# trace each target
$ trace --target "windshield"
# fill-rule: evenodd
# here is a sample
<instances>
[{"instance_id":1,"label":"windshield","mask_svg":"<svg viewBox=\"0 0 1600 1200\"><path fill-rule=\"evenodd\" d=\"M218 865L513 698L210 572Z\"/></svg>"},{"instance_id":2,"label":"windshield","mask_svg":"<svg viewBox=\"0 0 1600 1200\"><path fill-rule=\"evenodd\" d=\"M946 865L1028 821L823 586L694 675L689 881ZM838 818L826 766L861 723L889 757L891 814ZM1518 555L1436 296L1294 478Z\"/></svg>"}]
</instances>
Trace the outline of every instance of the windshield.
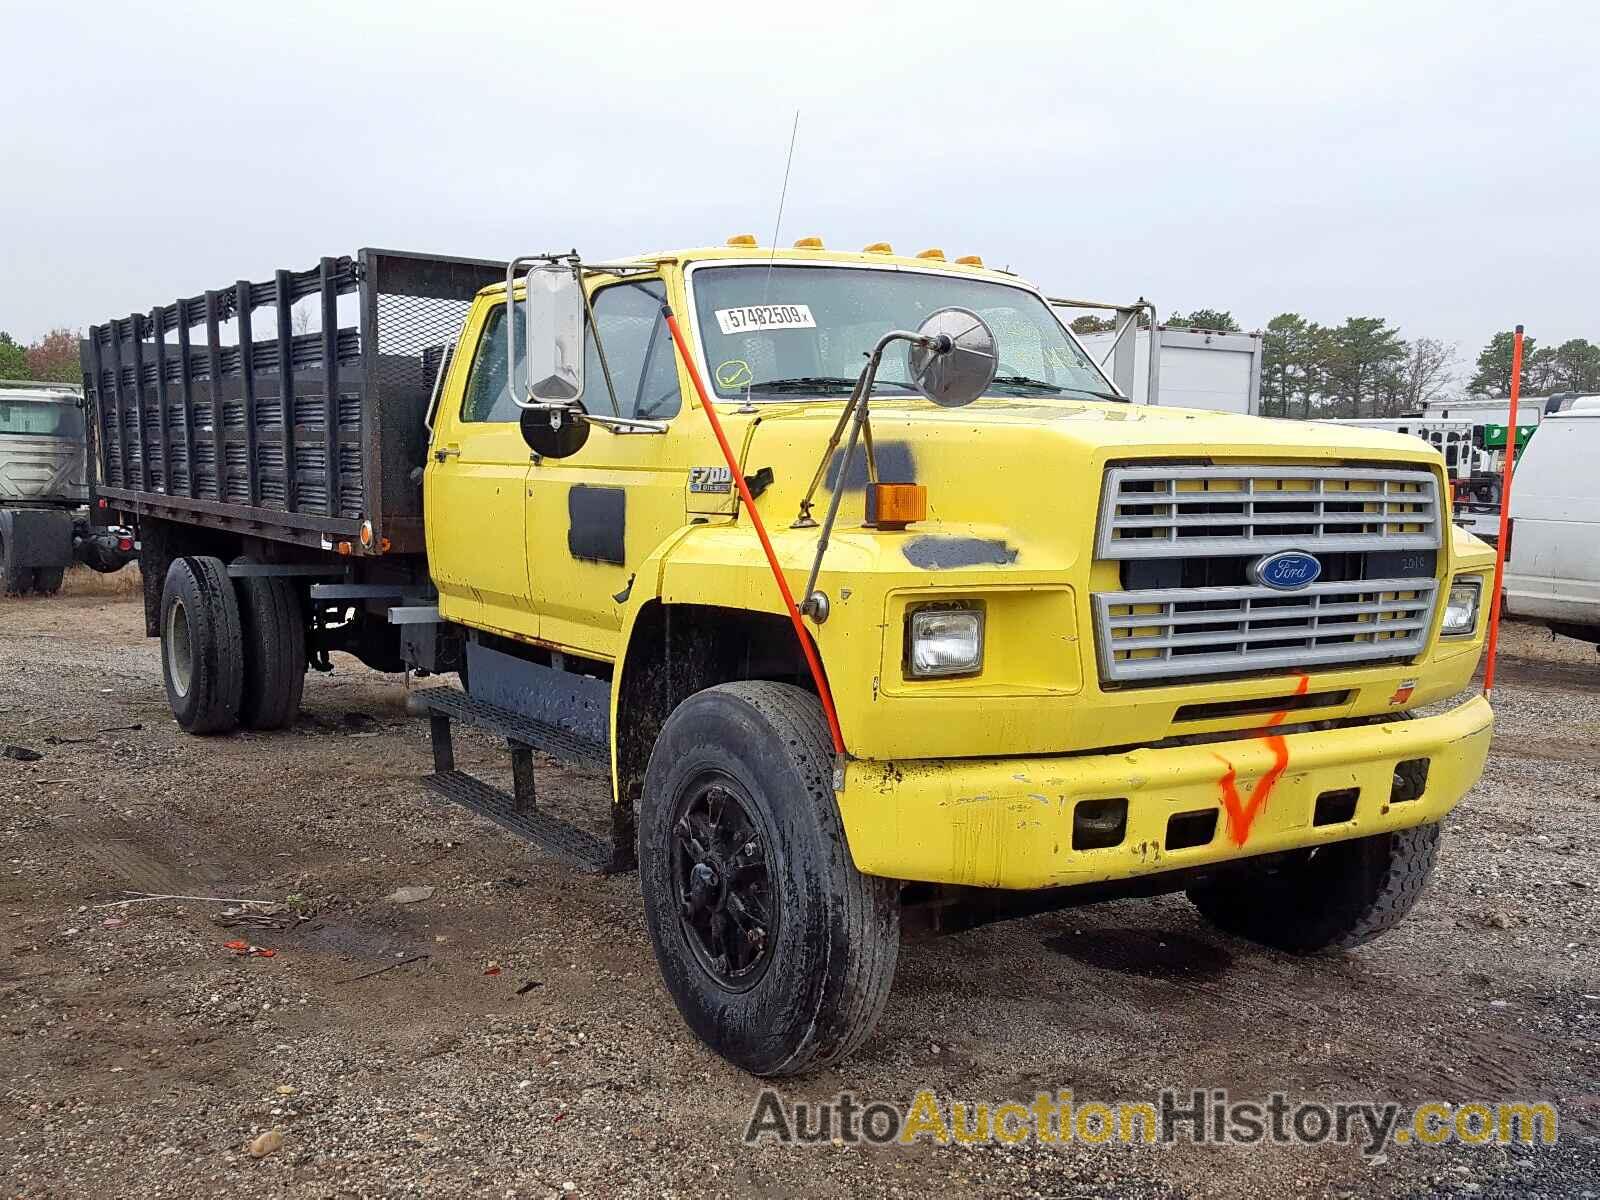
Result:
<instances>
[{"instance_id":1,"label":"windshield","mask_svg":"<svg viewBox=\"0 0 1600 1200\"><path fill-rule=\"evenodd\" d=\"M0 435L6 434L66 438L82 440L84 436L84 421L81 409L73 402L62 403L0 399Z\"/></svg>"},{"instance_id":2,"label":"windshield","mask_svg":"<svg viewBox=\"0 0 1600 1200\"><path fill-rule=\"evenodd\" d=\"M983 316L997 337L1001 358L991 395L1063 395L1115 397L1111 385L1065 331L1046 303L1029 290L988 280L886 268L749 264L700 268L692 275L694 302L712 384L721 398L787 399L848 394L876 341L889 330L914 330L935 310L956 305ZM904 346L890 346L877 374L878 393L912 395Z\"/></svg>"}]
</instances>

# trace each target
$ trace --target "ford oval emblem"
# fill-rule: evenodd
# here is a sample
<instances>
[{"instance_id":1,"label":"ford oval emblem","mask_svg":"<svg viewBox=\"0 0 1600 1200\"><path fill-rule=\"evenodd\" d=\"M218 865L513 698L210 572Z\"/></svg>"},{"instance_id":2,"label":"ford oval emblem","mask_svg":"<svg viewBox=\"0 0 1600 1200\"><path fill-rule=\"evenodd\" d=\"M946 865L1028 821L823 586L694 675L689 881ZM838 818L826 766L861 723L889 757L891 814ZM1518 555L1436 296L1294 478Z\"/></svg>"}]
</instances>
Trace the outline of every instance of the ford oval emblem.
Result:
<instances>
[{"instance_id":1,"label":"ford oval emblem","mask_svg":"<svg viewBox=\"0 0 1600 1200\"><path fill-rule=\"evenodd\" d=\"M1250 565L1249 573L1258 584L1278 590L1296 590L1314 583L1322 574L1322 566L1317 558L1305 552L1291 550L1281 552L1260 558Z\"/></svg>"}]
</instances>

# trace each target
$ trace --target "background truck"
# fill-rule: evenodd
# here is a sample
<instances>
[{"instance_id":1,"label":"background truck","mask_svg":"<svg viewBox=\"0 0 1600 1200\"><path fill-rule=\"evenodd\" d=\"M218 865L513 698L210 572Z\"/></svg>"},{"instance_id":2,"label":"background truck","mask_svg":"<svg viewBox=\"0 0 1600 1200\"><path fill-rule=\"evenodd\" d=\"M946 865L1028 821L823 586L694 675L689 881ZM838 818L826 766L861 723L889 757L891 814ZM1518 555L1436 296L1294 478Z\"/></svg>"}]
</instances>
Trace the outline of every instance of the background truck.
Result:
<instances>
[{"instance_id":1,"label":"background truck","mask_svg":"<svg viewBox=\"0 0 1600 1200\"><path fill-rule=\"evenodd\" d=\"M0 589L11 596L30 592L53 594L61 587L67 568L76 560L104 573L118 570L135 556L131 532L125 529L92 529L85 508L87 499L84 402L80 390L69 385L0 380Z\"/></svg>"},{"instance_id":2,"label":"background truck","mask_svg":"<svg viewBox=\"0 0 1600 1200\"><path fill-rule=\"evenodd\" d=\"M1356 946L1391 928L1415 902L1437 853L1439 821L1480 775L1492 722L1484 699L1410 719L1467 686L1482 647L1488 551L1448 524L1442 459L1413 437L1127 403L1032 285L971 258L827 250L817 238L778 250L741 235L723 246L592 264L569 252L498 262L367 249L262 283L242 281L94 327L85 349L98 499L141 531L147 633L161 636L164 683L176 720L195 734L291 723L305 673L343 650L384 671L459 672L462 684L415 694L430 720L436 790L584 870L638 870L648 929L666 985L691 1030L749 1072L782 1076L840 1059L870 1033L887 1000L903 926L942 931L1097 900L1183 890L1219 928L1298 954ZM611 774L610 839L558 819L538 803L536 751ZM507 739L509 788L457 769L451 731L464 721ZM321 329L296 333L295 306L314 307Z\"/></svg>"},{"instance_id":3,"label":"background truck","mask_svg":"<svg viewBox=\"0 0 1600 1200\"><path fill-rule=\"evenodd\" d=\"M1152 325L1155 309L1146 301L1124 304L1054 298L1052 303L1067 313L1109 309L1113 314L1113 330L1083 335L1079 340L1122 391L1135 403L1259 415L1264 339L1260 332L1228 332Z\"/></svg>"},{"instance_id":4,"label":"background truck","mask_svg":"<svg viewBox=\"0 0 1600 1200\"><path fill-rule=\"evenodd\" d=\"M1543 417L1540 435L1530 442L1515 467L1504 583L1505 607L1512 616L1547 626L1555 632L1600 646L1600 477L1594 466L1600 459L1600 396L1575 398L1570 405Z\"/></svg>"},{"instance_id":5,"label":"background truck","mask_svg":"<svg viewBox=\"0 0 1600 1200\"><path fill-rule=\"evenodd\" d=\"M1444 459L1452 490L1452 518L1457 525L1492 545L1498 540L1500 480L1498 467L1504 456L1496 452L1493 435L1494 428L1464 417L1454 418L1403 417L1390 419L1364 418L1340 418L1339 423L1357 427L1383 429L1419 437L1439 451ZM1502 426L1499 447L1504 447Z\"/></svg>"},{"instance_id":6,"label":"background truck","mask_svg":"<svg viewBox=\"0 0 1600 1200\"><path fill-rule=\"evenodd\" d=\"M1405 419L1431 427L1441 423L1464 424L1470 431L1472 469L1467 479L1456 478L1454 516L1458 524L1492 545L1498 541L1501 503L1501 484L1506 447L1512 442L1507 426L1510 411L1508 398L1438 400L1428 403L1419 416ZM1527 397L1519 404L1515 445L1519 460L1547 412L1557 411L1562 401L1557 397Z\"/></svg>"}]
</instances>

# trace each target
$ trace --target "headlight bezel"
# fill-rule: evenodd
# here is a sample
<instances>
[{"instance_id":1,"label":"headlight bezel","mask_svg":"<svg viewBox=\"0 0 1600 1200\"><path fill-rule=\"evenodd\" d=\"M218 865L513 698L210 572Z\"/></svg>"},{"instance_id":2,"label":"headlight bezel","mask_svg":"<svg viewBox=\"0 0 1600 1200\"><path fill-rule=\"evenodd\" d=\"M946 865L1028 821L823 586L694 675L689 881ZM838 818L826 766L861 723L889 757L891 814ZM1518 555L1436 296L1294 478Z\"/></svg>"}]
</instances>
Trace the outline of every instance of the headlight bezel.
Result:
<instances>
[{"instance_id":1,"label":"headlight bezel","mask_svg":"<svg viewBox=\"0 0 1600 1200\"><path fill-rule=\"evenodd\" d=\"M1452 579L1447 590L1441 615L1440 634L1442 638L1459 639L1473 636L1477 630L1482 609L1483 579L1478 575L1463 575ZM1450 618L1451 610L1457 606L1456 595L1458 591L1471 593L1469 615L1464 624L1452 624Z\"/></svg>"},{"instance_id":2,"label":"headlight bezel","mask_svg":"<svg viewBox=\"0 0 1600 1200\"><path fill-rule=\"evenodd\" d=\"M986 619L984 605L978 601L934 601L908 609L906 613L903 640L902 673L907 681L927 681L971 678L982 674L986 646ZM918 643L926 643L938 635L928 632L925 627L956 617L973 627L973 654L950 664L918 667ZM947 633L941 636L948 638L956 635Z\"/></svg>"}]
</instances>

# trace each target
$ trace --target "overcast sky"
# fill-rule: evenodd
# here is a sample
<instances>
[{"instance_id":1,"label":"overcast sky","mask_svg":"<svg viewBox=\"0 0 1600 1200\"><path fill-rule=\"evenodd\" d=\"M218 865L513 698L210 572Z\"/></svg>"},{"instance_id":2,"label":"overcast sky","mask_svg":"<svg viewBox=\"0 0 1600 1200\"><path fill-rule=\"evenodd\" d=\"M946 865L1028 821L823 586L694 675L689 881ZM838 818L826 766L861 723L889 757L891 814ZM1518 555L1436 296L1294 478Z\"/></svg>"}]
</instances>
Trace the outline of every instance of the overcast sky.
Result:
<instances>
[{"instance_id":1,"label":"overcast sky","mask_svg":"<svg viewBox=\"0 0 1600 1200\"><path fill-rule=\"evenodd\" d=\"M1406 333L1454 340L1468 361L1492 332L1521 320L1542 343L1600 335L1600 5L1483 3L1039 4L780 4L428 3L62 4L0 0L6 50L0 88L0 326L22 340L139 309L369 245L493 257L575 245L589 257L712 243L744 231L770 242L793 115L801 112L781 242L812 233L847 249L881 238L910 253L932 245L1012 267L1057 294L1154 301L1161 311L1227 308L1249 329L1286 309L1329 323L1350 315L1386 315Z\"/></svg>"}]
</instances>

